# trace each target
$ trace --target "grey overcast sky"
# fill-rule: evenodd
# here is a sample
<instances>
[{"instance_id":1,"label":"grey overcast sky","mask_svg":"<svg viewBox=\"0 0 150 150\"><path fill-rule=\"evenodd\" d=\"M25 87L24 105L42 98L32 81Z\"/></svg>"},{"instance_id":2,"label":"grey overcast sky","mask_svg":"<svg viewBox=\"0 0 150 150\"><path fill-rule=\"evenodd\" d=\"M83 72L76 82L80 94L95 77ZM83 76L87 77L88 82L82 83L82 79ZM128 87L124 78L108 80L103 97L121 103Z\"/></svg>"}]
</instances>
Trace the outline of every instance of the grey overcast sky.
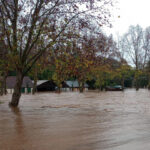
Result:
<instances>
[{"instance_id":1,"label":"grey overcast sky","mask_svg":"<svg viewBox=\"0 0 150 150\"><path fill-rule=\"evenodd\" d=\"M144 28L148 26L150 26L150 0L118 0L118 4L117 7L118 7L113 13L114 15L112 25L114 26L111 29L107 28L105 29L107 33L112 33L113 35L117 35L117 34L121 35L125 33L130 25L135 25L139 24L140 25Z\"/></svg>"}]
</instances>

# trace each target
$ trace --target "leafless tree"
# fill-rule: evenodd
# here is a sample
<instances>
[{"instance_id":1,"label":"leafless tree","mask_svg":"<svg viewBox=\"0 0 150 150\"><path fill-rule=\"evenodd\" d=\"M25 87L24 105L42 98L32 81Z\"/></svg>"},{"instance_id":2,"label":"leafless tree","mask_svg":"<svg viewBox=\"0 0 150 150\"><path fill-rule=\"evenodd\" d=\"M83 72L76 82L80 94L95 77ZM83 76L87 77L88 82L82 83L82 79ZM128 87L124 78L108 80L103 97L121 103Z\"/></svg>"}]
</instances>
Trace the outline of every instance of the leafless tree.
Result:
<instances>
[{"instance_id":1,"label":"leafless tree","mask_svg":"<svg viewBox=\"0 0 150 150\"><path fill-rule=\"evenodd\" d=\"M133 66L134 66L136 70L135 75L134 82L135 80L136 86L137 91L138 89L138 74L140 70L143 70L148 60L149 46L149 40L148 29L144 31L141 26L137 25L138 26L130 26L128 32L122 37L121 42L121 48L122 54L123 52L125 56L127 61Z\"/></svg>"}]
</instances>

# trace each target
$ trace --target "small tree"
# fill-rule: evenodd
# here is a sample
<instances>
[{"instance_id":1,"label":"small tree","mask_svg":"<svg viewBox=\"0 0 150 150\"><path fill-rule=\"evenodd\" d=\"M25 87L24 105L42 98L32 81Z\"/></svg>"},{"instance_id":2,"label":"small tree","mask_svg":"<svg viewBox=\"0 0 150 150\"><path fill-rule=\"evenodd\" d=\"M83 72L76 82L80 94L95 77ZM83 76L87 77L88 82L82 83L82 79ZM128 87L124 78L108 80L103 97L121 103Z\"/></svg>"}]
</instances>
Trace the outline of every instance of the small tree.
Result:
<instances>
[{"instance_id":1,"label":"small tree","mask_svg":"<svg viewBox=\"0 0 150 150\"><path fill-rule=\"evenodd\" d=\"M126 64L122 64L116 71L116 76L121 79L121 84L124 91L124 85L125 79L129 76L130 66Z\"/></svg>"}]
</instances>

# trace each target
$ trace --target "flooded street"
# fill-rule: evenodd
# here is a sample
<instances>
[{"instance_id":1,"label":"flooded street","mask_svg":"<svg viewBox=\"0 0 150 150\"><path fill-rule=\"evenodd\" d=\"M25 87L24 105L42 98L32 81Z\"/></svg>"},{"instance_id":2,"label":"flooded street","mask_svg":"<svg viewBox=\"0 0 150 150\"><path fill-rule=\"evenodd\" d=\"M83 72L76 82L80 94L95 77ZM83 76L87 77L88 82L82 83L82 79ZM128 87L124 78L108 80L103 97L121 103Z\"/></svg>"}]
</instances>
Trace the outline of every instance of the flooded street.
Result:
<instances>
[{"instance_id":1,"label":"flooded street","mask_svg":"<svg viewBox=\"0 0 150 150\"><path fill-rule=\"evenodd\" d=\"M11 97L11 95L0 97L0 119L0 150L146 150L150 149L150 91L142 89L137 92L134 90L125 90L125 92L86 92L82 94L74 92L75 93L63 93L59 94L53 93L43 93L34 95L22 95L19 107L18 109L12 109L8 107L8 103Z\"/></svg>"}]
</instances>

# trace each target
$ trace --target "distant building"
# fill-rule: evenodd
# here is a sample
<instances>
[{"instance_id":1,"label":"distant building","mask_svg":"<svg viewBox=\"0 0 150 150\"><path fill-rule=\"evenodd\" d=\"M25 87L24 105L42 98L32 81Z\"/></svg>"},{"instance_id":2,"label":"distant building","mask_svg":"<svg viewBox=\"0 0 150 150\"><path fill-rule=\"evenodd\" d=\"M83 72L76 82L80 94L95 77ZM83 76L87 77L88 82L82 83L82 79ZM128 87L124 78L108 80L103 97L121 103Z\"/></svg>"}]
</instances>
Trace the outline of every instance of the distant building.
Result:
<instances>
[{"instance_id":1,"label":"distant building","mask_svg":"<svg viewBox=\"0 0 150 150\"><path fill-rule=\"evenodd\" d=\"M79 87L80 89L79 84L77 80L74 81L65 81L63 82L61 90L64 91L79 91ZM87 86L89 85L85 83L84 86L84 91L87 91L89 86Z\"/></svg>"},{"instance_id":2,"label":"distant building","mask_svg":"<svg viewBox=\"0 0 150 150\"><path fill-rule=\"evenodd\" d=\"M56 89L56 84L51 80L38 80L37 83L37 90L38 92L45 91L55 91Z\"/></svg>"},{"instance_id":3,"label":"distant building","mask_svg":"<svg viewBox=\"0 0 150 150\"><path fill-rule=\"evenodd\" d=\"M33 88L33 84L31 79L30 78L26 76L26 77L23 78L23 81L21 91L23 93L31 93ZM16 82L16 76L10 76L8 78L7 76L6 82L6 86L8 94L9 93L13 93Z\"/></svg>"},{"instance_id":4,"label":"distant building","mask_svg":"<svg viewBox=\"0 0 150 150\"><path fill-rule=\"evenodd\" d=\"M44 92L53 91L57 91L58 89L58 88L54 81L52 80L38 80L37 83L37 87L36 85L37 91L38 92ZM62 88L59 90L64 91L79 91L79 84L77 80L73 81L66 81L62 82ZM89 86L87 86L89 85L85 83L84 86L84 91L87 91Z\"/></svg>"}]
</instances>

